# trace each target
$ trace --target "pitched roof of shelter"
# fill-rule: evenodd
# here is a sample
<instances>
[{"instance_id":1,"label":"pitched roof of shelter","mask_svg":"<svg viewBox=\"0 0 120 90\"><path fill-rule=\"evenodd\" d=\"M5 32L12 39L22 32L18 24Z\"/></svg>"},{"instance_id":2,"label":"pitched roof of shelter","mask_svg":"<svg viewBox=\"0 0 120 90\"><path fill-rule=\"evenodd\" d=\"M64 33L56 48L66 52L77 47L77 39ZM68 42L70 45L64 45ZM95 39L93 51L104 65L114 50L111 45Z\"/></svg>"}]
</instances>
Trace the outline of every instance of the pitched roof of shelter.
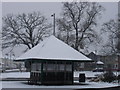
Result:
<instances>
[{"instance_id":1,"label":"pitched roof of shelter","mask_svg":"<svg viewBox=\"0 0 120 90\"><path fill-rule=\"evenodd\" d=\"M19 60L34 59L40 59L45 60L43 59L52 60L67 60L82 61L91 61L91 59L90 59L74 49L66 44L62 41L58 39L54 36L53 35L44 40L40 43L28 51L18 58L15 60Z\"/></svg>"}]
</instances>

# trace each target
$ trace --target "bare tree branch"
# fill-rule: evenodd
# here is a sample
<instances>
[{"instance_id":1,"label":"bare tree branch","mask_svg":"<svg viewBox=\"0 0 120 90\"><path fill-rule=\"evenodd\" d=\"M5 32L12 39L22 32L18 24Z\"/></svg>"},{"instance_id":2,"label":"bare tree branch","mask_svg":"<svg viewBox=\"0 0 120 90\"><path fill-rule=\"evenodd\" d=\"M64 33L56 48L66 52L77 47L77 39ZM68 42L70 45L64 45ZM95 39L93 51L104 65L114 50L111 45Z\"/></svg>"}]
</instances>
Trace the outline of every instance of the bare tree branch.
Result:
<instances>
[{"instance_id":1,"label":"bare tree branch","mask_svg":"<svg viewBox=\"0 0 120 90\"><path fill-rule=\"evenodd\" d=\"M26 45L30 50L32 48L39 43L42 39L50 34L49 29L50 31L51 25L47 23L47 19L42 15L41 14L40 12L35 12L26 14L25 13L21 14L14 16L16 15L8 15L5 17L3 17L3 27L2 25L3 30L2 34L3 40L3 48L11 47L22 44L22 45Z\"/></svg>"},{"instance_id":2,"label":"bare tree branch","mask_svg":"<svg viewBox=\"0 0 120 90\"><path fill-rule=\"evenodd\" d=\"M92 29L93 29L94 26L97 25L97 21L96 20L97 18L101 13L104 9L102 6L97 3L83 2L64 2L63 5L63 15L61 19L61 21L63 17L64 18L63 22L63 23L61 23L59 23L58 28L60 30L61 30L60 27L64 28L64 32L65 31L67 27L63 27L66 25L71 25L70 29L72 30L72 33L74 33L74 37L75 37L73 41L74 45L74 48L77 50L79 50L80 45L83 45L80 43L85 43L83 42L87 39L88 40L93 40L89 38L97 38L94 32L88 32ZM69 21L68 23L65 23L64 22L66 22ZM71 35L68 36L71 37Z\"/></svg>"},{"instance_id":3,"label":"bare tree branch","mask_svg":"<svg viewBox=\"0 0 120 90\"><path fill-rule=\"evenodd\" d=\"M118 36L119 33L118 24L115 20L111 20L103 24L103 28L101 29L102 35L103 33L106 34L107 33L108 34L108 38L107 43L103 46L103 50L101 51L103 51L107 54L116 54L118 51L118 47L117 49L118 43L119 38L118 40L119 37ZM108 49L109 49L109 50L108 51Z\"/></svg>"}]
</instances>

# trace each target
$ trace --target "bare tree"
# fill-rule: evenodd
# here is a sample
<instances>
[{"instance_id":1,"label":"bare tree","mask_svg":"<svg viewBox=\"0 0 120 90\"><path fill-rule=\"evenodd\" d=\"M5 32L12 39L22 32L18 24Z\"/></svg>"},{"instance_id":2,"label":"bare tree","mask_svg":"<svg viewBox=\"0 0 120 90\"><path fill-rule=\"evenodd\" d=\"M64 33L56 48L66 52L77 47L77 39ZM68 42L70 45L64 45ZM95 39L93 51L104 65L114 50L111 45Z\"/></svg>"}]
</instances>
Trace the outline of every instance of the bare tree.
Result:
<instances>
[{"instance_id":1,"label":"bare tree","mask_svg":"<svg viewBox=\"0 0 120 90\"><path fill-rule=\"evenodd\" d=\"M3 28L2 34L3 40L3 48L12 47L16 46L17 45L22 45L20 44L27 46L28 49L30 49L37 45L44 37L48 36L50 32L49 31L51 27L51 25L47 23L47 19L39 12L34 12L32 13L27 13L29 14L22 13L24 14L14 15L10 14L4 17L3 18L3 24L2 28Z\"/></svg>"},{"instance_id":2,"label":"bare tree","mask_svg":"<svg viewBox=\"0 0 120 90\"><path fill-rule=\"evenodd\" d=\"M57 21L58 31L58 38L63 39L61 38L65 38L62 40L68 44L71 42L70 37L71 34L70 34L72 31L71 27L72 28L71 26L73 26L69 23L70 22L65 19L67 18L63 18L55 20Z\"/></svg>"},{"instance_id":3,"label":"bare tree","mask_svg":"<svg viewBox=\"0 0 120 90\"><path fill-rule=\"evenodd\" d=\"M103 24L102 30L101 28L102 33L107 34L108 34L108 39L106 44L104 46L103 44L103 49L101 50L105 53L103 54L116 54L118 51L117 47L118 45L118 38L120 34L120 33L118 29L118 22L115 20L111 20ZM103 36L103 38L104 38L104 37Z\"/></svg>"},{"instance_id":4,"label":"bare tree","mask_svg":"<svg viewBox=\"0 0 120 90\"><path fill-rule=\"evenodd\" d=\"M100 15L102 10L104 10L102 6L97 3L93 2L94 3L86 2L64 2L63 4L62 19L61 17L58 21L58 28L60 31L62 26L62 30L67 32L67 33L72 31L72 35L69 34L67 37L69 37L70 39L71 35L74 40L73 42L74 44L74 48L77 50L79 50L79 48L84 48L86 42L89 43L87 42L92 42L97 38L97 34L96 33L94 29L93 31L93 27L97 25L97 21L96 20L99 15ZM74 33L74 38L73 36Z\"/></svg>"}]
</instances>

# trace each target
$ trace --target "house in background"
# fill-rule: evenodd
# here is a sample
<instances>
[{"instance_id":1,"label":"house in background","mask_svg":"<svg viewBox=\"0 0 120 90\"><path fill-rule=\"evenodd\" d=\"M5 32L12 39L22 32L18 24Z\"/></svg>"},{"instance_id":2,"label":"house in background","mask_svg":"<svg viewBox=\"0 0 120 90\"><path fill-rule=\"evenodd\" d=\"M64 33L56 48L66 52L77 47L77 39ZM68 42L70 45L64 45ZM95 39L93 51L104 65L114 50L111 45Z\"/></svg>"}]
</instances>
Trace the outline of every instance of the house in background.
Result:
<instances>
[{"instance_id":1,"label":"house in background","mask_svg":"<svg viewBox=\"0 0 120 90\"><path fill-rule=\"evenodd\" d=\"M120 59L118 62L118 55L96 55L95 53L91 52L90 54L86 55L87 57L91 58L94 62L89 63L85 63L83 70L92 70L96 68L97 68L98 64L99 61L99 64L102 63L100 64L102 65L98 65L104 68L104 70L106 70L110 69L114 71L117 71L118 69L119 63L120 65Z\"/></svg>"},{"instance_id":2,"label":"house in background","mask_svg":"<svg viewBox=\"0 0 120 90\"><path fill-rule=\"evenodd\" d=\"M36 46L34 47L30 50L15 60L18 61L24 61L29 65L28 68L32 68L30 70L30 78L29 83L32 84L45 84L43 85L52 84L62 85L67 84L73 84L74 72L73 74L74 68L74 62L91 62L92 60L82 54L77 51L60 40L58 39L54 36L51 36Z\"/></svg>"},{"instance_id":3,"label":"house in background","mask_svg":"<svg viewBox=\"0 0 120 90\"><path fill-rule=\"evenodd\" d=\"M104 63L101 61L97 61L96 64L96 68L103 68L104 67Z\"/></svg>"},{"instance_id":4,"label":"house in background","mask_svg":"<svg viewBox=\"0 0 120 90\"><path fill-rule=\"evenodd\" d=\"M93 72L104 72L104 63L100 61L98 61L93 64L94 65L96 66L95 69L93 69Z\"/></svg>"}]
</instances>

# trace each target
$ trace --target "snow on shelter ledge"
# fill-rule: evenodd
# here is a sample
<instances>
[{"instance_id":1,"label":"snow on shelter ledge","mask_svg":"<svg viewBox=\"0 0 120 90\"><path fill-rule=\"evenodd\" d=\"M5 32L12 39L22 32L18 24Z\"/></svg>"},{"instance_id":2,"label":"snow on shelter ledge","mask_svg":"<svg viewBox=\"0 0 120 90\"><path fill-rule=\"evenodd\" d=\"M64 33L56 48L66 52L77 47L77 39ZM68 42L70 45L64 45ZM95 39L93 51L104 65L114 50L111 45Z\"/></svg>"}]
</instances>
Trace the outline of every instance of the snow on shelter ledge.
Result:
<instances>
[{"instance_id":1,"label":"snow on shelter ledge","mask_svg":"<svg viewBox=\"0 0 120 90\"><path fill-rule=\"evenodd\" d=\"M40 60L40 59L43 60L59 60L74 61L78 61L78 62L82 61L89 62L87 61L92 61L91 59L85 56L71 47L66 44L62 41L56 38L55 36L51 35L51 36L45 39L39 44L34 47L19 57L14 60L17 61L22 61L32 59L33 61L33 59L37 60L35 59Z\"/></svg>"}]
</instances>

